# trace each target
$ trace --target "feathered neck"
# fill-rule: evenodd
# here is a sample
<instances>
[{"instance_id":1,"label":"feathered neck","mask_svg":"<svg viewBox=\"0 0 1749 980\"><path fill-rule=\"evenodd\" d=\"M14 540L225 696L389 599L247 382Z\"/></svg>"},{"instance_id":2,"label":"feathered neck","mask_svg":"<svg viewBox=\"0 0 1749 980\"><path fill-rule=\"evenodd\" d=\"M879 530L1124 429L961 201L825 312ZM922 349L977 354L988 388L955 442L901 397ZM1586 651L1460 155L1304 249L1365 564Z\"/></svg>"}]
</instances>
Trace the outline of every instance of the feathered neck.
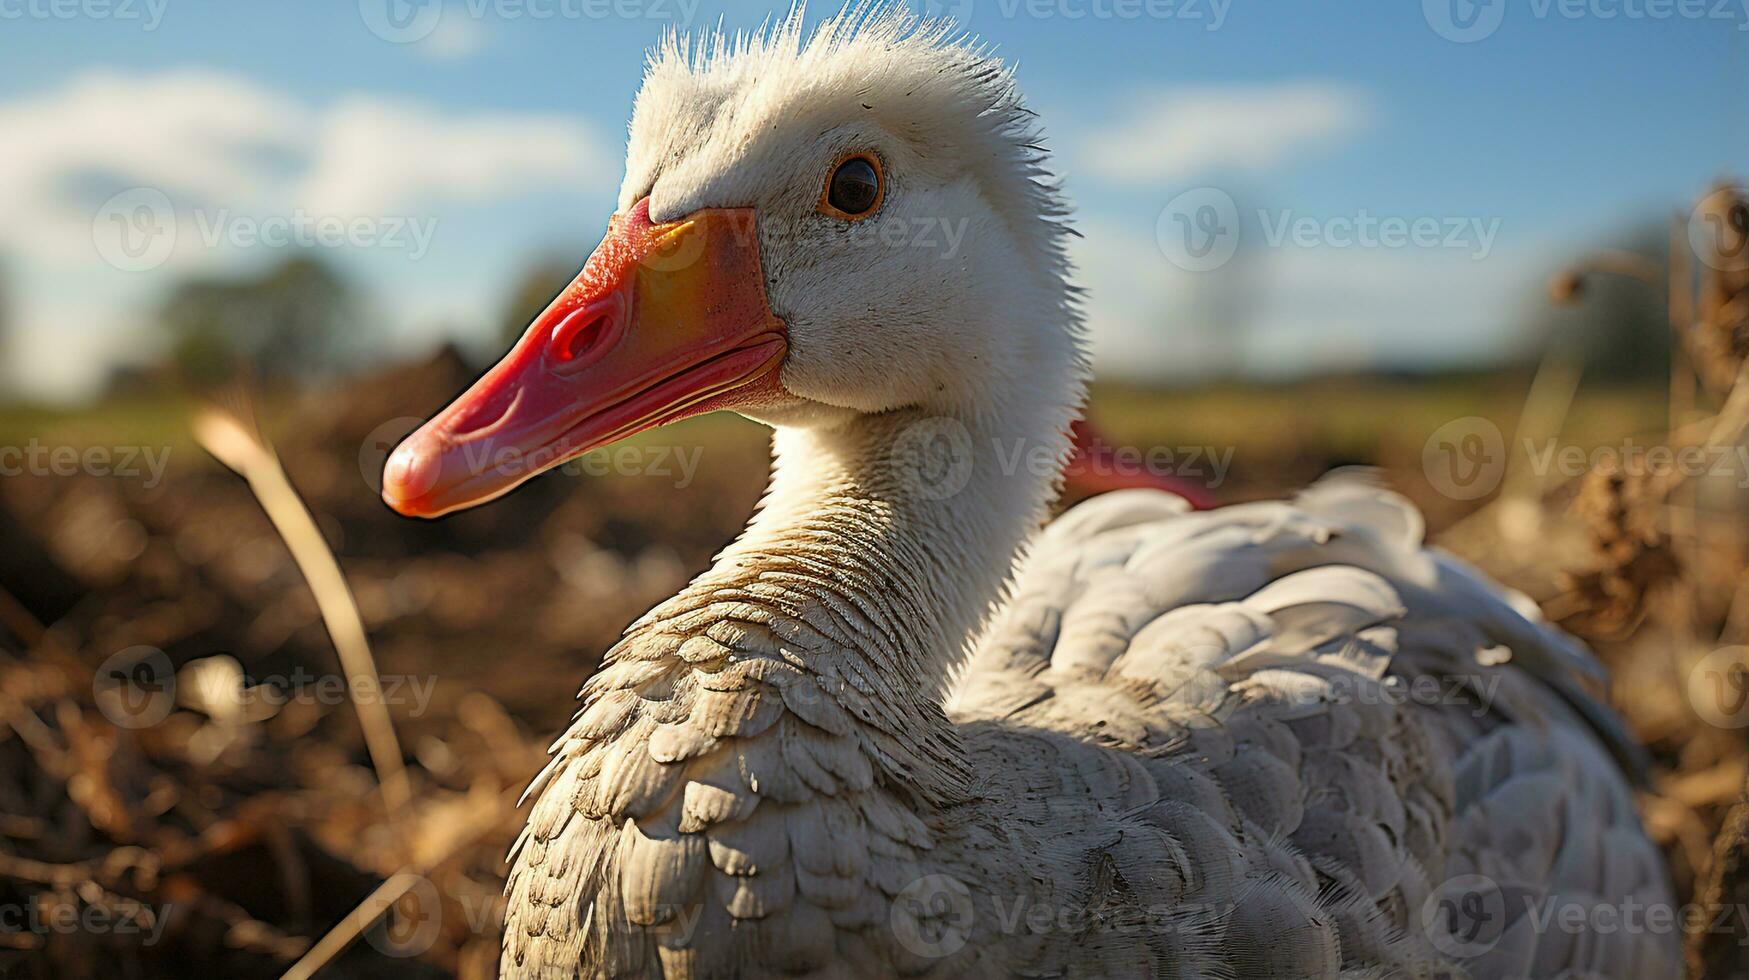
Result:
<instances>
[{"instance_id":1,"label":"feathered neck","mask_svg":"<svg viewBox=\"0 0 1749 980\"><path fill-rule=\"evenodd\" d=\"M861 417L835 429L777 429L772 486L756 518L723 558L742 561L750 554L806 548L844 575L875 575L885 590L917 612L889 624L889 638L901 644L923 680L909 693L938 700L946 681L1001 594L1019 550L1045 517L1069 445L1062 426L1038 416L940 415L914 409Z\"/></svg>"},{"instance_id":2,"label":"feathered neck","mask_svg":"<svg viewBox=\"0 0 1749 980\"><path fill-rule=\"evenodd\" d=\"M748 529L688 588L652 612L644 623L659 630L684 621L696 630L701 613L714 609L727 619L745 620L751 606L765 606L777 621L807 625L812 635L784 649L815 674L842 681L846 698L866 701L896 738L895 759L873 759L888 783L923 804L942 805L962 798L970 782L963 751L942 707L946 688L1005 588L1017 557L1046 514L1069 446L1066 417L1038 405L1030 412L935 415L916 409L865 416L831 428L778 428L775 436L772 486Z\"/></svg>"}]
</instances>

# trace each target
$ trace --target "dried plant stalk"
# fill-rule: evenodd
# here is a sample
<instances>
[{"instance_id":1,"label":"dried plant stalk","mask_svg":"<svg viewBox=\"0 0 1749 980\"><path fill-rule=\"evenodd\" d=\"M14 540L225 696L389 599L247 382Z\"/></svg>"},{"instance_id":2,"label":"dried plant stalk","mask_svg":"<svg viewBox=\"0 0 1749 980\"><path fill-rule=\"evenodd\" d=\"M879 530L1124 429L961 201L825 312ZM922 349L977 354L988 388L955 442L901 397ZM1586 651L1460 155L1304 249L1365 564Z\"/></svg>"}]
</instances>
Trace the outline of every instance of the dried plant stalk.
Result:
<instances>
[{"instance_id":1,"label":"dried plant stalk","mask_svg":"<svg viewBox=\"0 0 1749 980\"><path fill-rule=\"evenodd\" d=\"M1712 851L1712 869L1696 898L1704 909L1749 908L1749 785L1745 785L1744 794L1730 810ZM1749 938L1738 928L1700 929L1691 937L1687 951L1690 975L1700 980L1741 980L1749 976L1749 964L1744 961L1743 949ZM1738 927L1739 916L1727 916L1727 925Z\"/></svg>"},{"instance_id":2,"label":"dried plant stalk","mask_svg":"<svg viewBox=\"0 0 1749 980\"><path fill-rule=\"evenodd\" d=\"M493 828L514 806L513 799L492 793L475 793L468 802L468 815L446 829L445 839L432 848L427 860L410 865L388 878L314 945L282 975L281 980L307 980L347 949L398 902L427 878L423 876Z\"/></svg>"},{"instance_id":3,"label":"dried plant stalk","mask_svg":"<svg viewBox=\"0 0 1749 980\"><path fill-rule=\"evenodd\" d=\"M387 812L392 816L400 811L410 797L410 787L393 721L381 696L360 697L360 691L380 692L380 679L357 603L335 557L301 497L292 486L278 458L253 426L243 421L248 413L211 406L198 411L193 420L194 436L214 457L244 478L285 543L312 592L348 679L348 689L376 772Z\"/></svg>"}]
</instances>

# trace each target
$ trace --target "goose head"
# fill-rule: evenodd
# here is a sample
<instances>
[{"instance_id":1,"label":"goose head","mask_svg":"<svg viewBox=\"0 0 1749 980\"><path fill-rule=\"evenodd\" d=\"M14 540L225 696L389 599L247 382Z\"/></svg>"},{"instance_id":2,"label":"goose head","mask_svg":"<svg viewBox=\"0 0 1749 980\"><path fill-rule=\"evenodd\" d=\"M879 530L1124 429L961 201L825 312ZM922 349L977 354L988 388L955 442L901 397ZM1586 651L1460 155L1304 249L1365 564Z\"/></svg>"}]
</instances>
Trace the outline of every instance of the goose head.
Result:
<instances>
[{"instance_id":1,"label":"goose head","mask_svg":"<svg viewBox=\"0 0 1749 980\"><path fill-rule=\"evenodd\" d=\"M805 39L796 15L771 32L693 47L671 36L652 58L632 117L625 174L608 232L575 281L541 314L498 366L396 449L385 472L384 498L404 515L432 517L490 500L547 468L636 432L712 410L731 409L781 428L832 429L902 409L959 419L1001 417L1054 446L1080 402L1084 370L1063 245L1065 214L1045 169L1036 131L1006 67L941 24L918 22L900 8L830 21Z\"/></svg>"}]
</instances>

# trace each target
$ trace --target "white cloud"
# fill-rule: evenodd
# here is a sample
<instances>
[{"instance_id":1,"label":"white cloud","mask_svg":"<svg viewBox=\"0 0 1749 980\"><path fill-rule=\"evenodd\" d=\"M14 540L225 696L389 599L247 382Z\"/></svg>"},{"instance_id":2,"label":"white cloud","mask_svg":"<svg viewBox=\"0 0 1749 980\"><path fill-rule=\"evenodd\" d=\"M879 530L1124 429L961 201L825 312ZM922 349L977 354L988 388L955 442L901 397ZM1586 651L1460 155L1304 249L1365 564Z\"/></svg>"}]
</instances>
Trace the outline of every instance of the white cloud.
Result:
<instances>
[{"instance_id":1,"label":"white cloud","mask_svg":"<svg viewBox=\"0 0 1749 980\"><path fill-rule=\"evenodd\" d=\"M1325 148L1362 131L1372 116L1371 102L1364 92L1350 86L1320 82L1292 82L1280 84L1164 90L1136 98L1118 118L1090 133L1079 159L1086 172L1118 182L1141 183L1170 179L1177 181L1213 170L1266 171L1292 161L1295 156Z\"/></svg>"},{"instance_id":2,"label":"white cloud","mask_svg":"<svg viewBox=\"0 0 1749 980\"><path fill-rule=\"evenodd\" d=\"M459 116L405 101L355 95L325 108L306 105L238 77L210 72L183 71L132 77L108 73L83 75L61 89L0 106L0 209L10 216L0 227L0 246L11 245L34 256L70 261L93 260L92 221L109 195L129 187L154 187L168 194L191 235L179 235L176 257L187 263L204 258L189 212L195 209L267 216L299 211L348 219L384 217L453 202L479 202L543 187L584 187L602 182L610 164L595 134L576 119L550 114L480 113Z\"/></svg>"},{"instance_id":3,"label":"white cloud","mask_svg":"<svg viewBox=\"0 0 1749 980\"><path fill-rule=\"evenodd\" d=\"M449 118L433 111L377 99L356 98L341 103L325 114L315 135L315 158L296 195L300 204L320 214L383 214L437 198L465 201L485 200L536 184L561 185L600 174L610 166L593 138L573 121L561 116L497 115Z\"/></svg>"},{"instance_id":4,"label":"white cloud","mask_svg":"<svg viewBox=\"0 0 1749 980\"><path fill-rule=\"evenodd\" d=\"M264 192L269 181L261 165L275 155L295 152L310 120L306 109L240 80L212 73L177 72L144 79L105 73L84 75L57 92L0 106L0 209L10 217L0 225L0 244L14 244L33 255L66 259L91 258L91 223L97 206L113 192L129 186L151 186L185 198L251 202Z\"/></svg>"},{"instance_id":5,"label":"white cloud","mask_svg":"<svg viewBox=\"0 0 1749 980\"><path fill-rule=\"evenodd\" d=\"M170 273L238 265L264 250L245 251L213 228L251 218L259 228L305 218L376 221L369 231L383 241L416 223L429 229L453 207L557 193L582 197L613 183L616 169L603 141L582 121L561 115L500 112L453 113L413 102L361 94L318 106L238 76L212 71L184 70L136 76L94 70L60 87L0 104L0 254L5 255L20 330L12 371L38 393L62 394L92 386L113 360L99 355L142 327ZM146 275L113 266L114 223L137 216L107 213L118 192L149 187L148 200L168 201L166 219L156 223L150 240L162 243L164 227L174 231L167 254L151 259Z\"/></svg>"}]
</instances>

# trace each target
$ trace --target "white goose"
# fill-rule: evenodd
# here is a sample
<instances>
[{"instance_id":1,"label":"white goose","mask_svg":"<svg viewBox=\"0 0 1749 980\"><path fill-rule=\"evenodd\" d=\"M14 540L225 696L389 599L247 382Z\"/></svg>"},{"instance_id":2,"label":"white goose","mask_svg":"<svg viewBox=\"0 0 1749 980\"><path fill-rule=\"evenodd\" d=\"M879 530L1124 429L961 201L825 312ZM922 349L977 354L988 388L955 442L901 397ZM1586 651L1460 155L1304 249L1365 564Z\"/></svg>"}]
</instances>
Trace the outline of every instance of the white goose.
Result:
<instances>
[{"instance_id":1,"label":"white goose","mask_svg":"<svg viewBox=\"0 0 1749 980\"><path fill-rule=\"evenodd\" d=\"M661 47L636 103L618 215L586 267L497 368L398 449L387 466L385 499L401 513L431 517L494 498L544 468L644 428L727 407L774 427L775 476L759 514L707 573L631 627L582 689L582 711L529 791L538 798L512 861L503 962L506 977L711 977L1677 977L1675 937L1632 914L1672 903L1660 855L1642 834L1622 764L1638 751L1583 682L1600 670L1579 644L1540 621L1534 607L1421 544L1421 518L1399 498L1357 482L1327 481L1290 503L1254 504L1194 515L1175 497L1139 489L1095 498L1040 533L1087 373L1063 246L1065 209L1048 178L1034 123L1001 63L937 26L891 10L844 15L805 38L796 16L765 36ZM957 253L922 233L964 228Z\"/></svg>"}]
</instances>

